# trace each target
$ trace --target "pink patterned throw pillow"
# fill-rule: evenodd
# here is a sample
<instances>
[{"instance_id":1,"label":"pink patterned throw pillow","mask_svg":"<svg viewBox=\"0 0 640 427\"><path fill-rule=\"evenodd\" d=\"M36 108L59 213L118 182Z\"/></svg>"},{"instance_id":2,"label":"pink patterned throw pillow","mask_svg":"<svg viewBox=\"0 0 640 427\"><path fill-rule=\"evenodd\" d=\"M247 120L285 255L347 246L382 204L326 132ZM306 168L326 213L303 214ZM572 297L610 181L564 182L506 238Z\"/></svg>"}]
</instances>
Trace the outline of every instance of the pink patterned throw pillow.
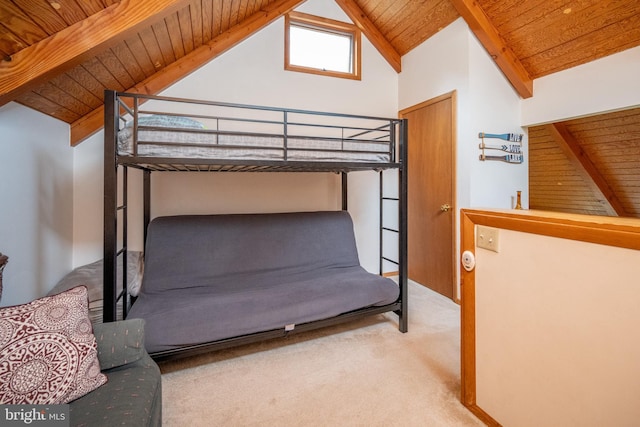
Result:
<instances>
[{"instance_id":1,"label":"pink patterned throw pillow","mask_svg":"<svg viewBox=\"0 0 640 427\"><path fill-rule=\"evenodd\" d=\"M0 404L54 404L67 403L84 395L106 383L107 377L100 372L96 342L88 315L88 305L87 288L82 285L59 294L39 299L23 305L0 308Z\"/></svg>"}]
</instances>

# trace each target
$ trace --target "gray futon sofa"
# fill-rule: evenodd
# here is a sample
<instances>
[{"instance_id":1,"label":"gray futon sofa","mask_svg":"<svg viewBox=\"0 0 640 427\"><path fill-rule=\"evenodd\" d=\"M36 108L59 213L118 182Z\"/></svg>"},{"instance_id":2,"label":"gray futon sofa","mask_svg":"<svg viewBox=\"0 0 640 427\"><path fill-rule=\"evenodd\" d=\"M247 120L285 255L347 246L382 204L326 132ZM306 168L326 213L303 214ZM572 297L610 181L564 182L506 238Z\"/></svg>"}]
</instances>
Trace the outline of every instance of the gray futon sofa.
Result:
<instances>
[{"instance_id":1,"label":"gray futon sofa","mask_svg":"<svg viewBox=\"0 0 640 427\"><path fill-rule=\"evenodd\" d=\"M145 266L140 293L127 317L146 319L146 348L155 359L160 352L268 331L291 330L296 325L327 319L362 308L386 306L397 302L400 288L393 280L368 272L360 266L351 216L344 211L263 214L189 215L156 218L149 224L145 252Z\"/></svg>"}]
</instances>

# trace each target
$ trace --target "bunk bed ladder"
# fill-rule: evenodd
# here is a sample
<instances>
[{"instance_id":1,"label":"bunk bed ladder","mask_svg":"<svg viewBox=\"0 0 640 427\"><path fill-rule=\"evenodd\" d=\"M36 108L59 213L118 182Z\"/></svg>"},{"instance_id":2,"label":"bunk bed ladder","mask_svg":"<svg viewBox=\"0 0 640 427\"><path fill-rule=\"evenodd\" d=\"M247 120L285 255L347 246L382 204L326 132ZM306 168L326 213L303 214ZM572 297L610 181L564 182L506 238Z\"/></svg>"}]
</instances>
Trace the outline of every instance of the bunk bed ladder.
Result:
<instances>
[{"instance_id":1,"label":"bunk bed ladder","mask_svg":"<svg viewBox=\"0 0 640 427\"><path fill-rule=\"evenodd\" d=\"M399 329L403 332L407 332L406 311L406 284L404 287L402 282L406 282L406 274L403 274L403 259L402 248L403 234L407 233L403 231L401 215L399 216L397 229L386 226L384 219L385 203L389 202L394 203L401 204L402 200L398 197L386 197L384 194L384 171L379 171L379 189L380 193L379 212L379 221L380 225L379 234L379 275L385 275L385 262L395 265L398 269L398 281L400 288L400 296L401 308L396 313L399 317ZM385 255L385 233L392 233L398 236L398 258L395 260ZM400 212L400 206L397 211Z\"/></svg>"},{"instance_id":2,"label":"bunk bed ladder","mask_svg":"<svg viewBox=\"0 0 640 427\"><path fill-rule=\"evenodd\" d=\"M128 175L128 167L124 166L122 169L122 203L116 207L116 226L118 225L117 212L121 212L122 232L122 247L117 251L116 260L120 257L121 259L121 283L124 285L122 291L116 295L116 301L121 300L121 304L123 308L123 318L126 318L127 312L129 306L128 301L128 293L125 284L127 284L127 273L128 243L128 205L127 201Z\"/></svg>"},{"instance_id":3,"label":"bunk bed ladder","mask_svg":"<svg viewBox=\"0 0 640 427\"><path fill-rule=\"evenodd\" d=\"M408 329L407 302L408 297L407 240L407 197L406 150L407 130L406 119L401 121L399 131L400 140L399 149L401 166L398 170L398 191L399 193L397 197L386 197L384 191L384 171L379 171L379 193L380 197L379 206L379 222L380 226L379 233L379 274L383 276L385 261L398 267L398 282L400 289L400 298L401 308L395 312L399 317L399 330L406 333ZM396 234L398 239L398 246L397 261L385 256L384 233L388 232ZM384 222L385 202L397 203L398 211L397 229L387 227ZM395 135L391 140L395 140Z\"/></svg>"},{"instance_id":4,"label":"bunk bed ladder","mask_svg":"<svg viewBox=\"0 0 640 427\"><path fill-rule=\"evenodd\" d=\"M400 266L399 260L394 260L385 256L384 245L384 237L385 231L393 233L399 236L400 230L391 228L385 226L384 218L385 202L389 201L394 202L400 202L399 197L384 197L384 171L379 171L379 191L380 197L379 216L380 228L379 233L380 245L379 250L380 254L379 259L379 274L384 275L384 265L385 261L393 264L398 267Z\"/></svg>"}]
</instances>

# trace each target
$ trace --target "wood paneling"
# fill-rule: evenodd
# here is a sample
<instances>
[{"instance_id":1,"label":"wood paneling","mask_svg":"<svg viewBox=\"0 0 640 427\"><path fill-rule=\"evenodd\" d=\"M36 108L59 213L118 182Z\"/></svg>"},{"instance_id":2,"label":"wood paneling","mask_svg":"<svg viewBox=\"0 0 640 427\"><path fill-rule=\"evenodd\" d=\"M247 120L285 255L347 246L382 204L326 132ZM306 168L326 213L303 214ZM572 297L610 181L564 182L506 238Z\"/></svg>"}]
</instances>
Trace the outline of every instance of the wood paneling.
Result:
<instances>
[{"instance_id":1,"label":"wood paneling","mask_svg":"<svg viewBox=\"0 0 640 427\"><path fill-rule=\"evenodd\" d=\"M35 42L15 53L11 57L0 62L0 105L3 105L23 93L70 69L83 61L92 60L131 33L151 24L155 19L160 19L178 8L185 0L139 0L135 2L121 2L90 16L75 22L57 33ZM65 9L65 2L57 11ZM1 28L8 28L4 24ZM14 32L20 28L16 26Z\"/></svg>"},{"instance_id":2,"label":"wood paneling","mask_svg":"<svg viewBox=\"0 0 640 427\"><path fill-rule=\"evenodd\" d=\"M18 7L11 2L0 2L0 21L3 25L0 25L0 48L7 57L47 37L49 35Z\"/></svg>"},{"instance_id":3,"label":"wood paneling","mask_svg":"<svg viewBox=\"0 0 640 427\"><path fill-rule=\"evenodd\" d=\"M598 215L607 215L607 211L602 200L597 199L590 189L589 185L584 179L581 174L566 156L548 131L545 126L529 127L529 205L530 209L577 213L586 213Z\"/></svg>"},{"instance_id":4,"label":"wood paneling","mask_svg":"<svg viewBox=\"0 0 640 427\"><path fill-rule=\"evenodd\" d=\"M600 180L604 182L621 206L622 216L640 217L640 108L610 113L563 122L562 125L575 141L596 170ZM602 195L593 190L583 175L550 134L547 126L537 126L529 129L529 187L531 208L563 212L611 215L607 210L607 204Z\"/></svg>"},{"instance_id":5,"label":"wood paneling","mask_svg":"<svg viewBox=\"0 0 640 427\"><path fill-rule=\"evenodd\" d=\"M636 0L588 0L577 2L563 2L540 0L522 2L512 1L497 2L483 0L478 1L503 38L528 70L532 78L536 78L622 51L640 43L640 3Z\"/></svg>"},{"instance_id":6,"label":"wood paneling","mask_svg":"<svg viewBox=\"0 0 640 427\"><path fill-rule=\"evenodd\" d=\"M398 53L402 56L457 19L459 15L449 0L392 1L388 0L355 0L357 4L391 44Z\"/></svg>"},{"instance_id":7,"label":"wood paneling","mask_svg":"<svg viewBox=\"0 0 640 427\"><path fill-rule=\"evenodd\" d=\"M30 17L32 21L49 35L53 34L63 29L68 26L66 22L56 12L49 2L26 0L17 0L13 3L22 10L24 14Z\"/></svg>"},{"instance_id":8,"label":"wood paneling","mask_svg":"<svg viewBox=\"0 0 640 427\"><path fill-rule=\"evenodd\" d=\"M546 125L546 129L550 134L563 153L582 177L595 197L602 202L604 207L609 215L618 216L626 216L625 210L617 196L599 170L594 164L589 155L583 148L580 143L563 123L552 124Z\"/></svg>"}]
</instances>

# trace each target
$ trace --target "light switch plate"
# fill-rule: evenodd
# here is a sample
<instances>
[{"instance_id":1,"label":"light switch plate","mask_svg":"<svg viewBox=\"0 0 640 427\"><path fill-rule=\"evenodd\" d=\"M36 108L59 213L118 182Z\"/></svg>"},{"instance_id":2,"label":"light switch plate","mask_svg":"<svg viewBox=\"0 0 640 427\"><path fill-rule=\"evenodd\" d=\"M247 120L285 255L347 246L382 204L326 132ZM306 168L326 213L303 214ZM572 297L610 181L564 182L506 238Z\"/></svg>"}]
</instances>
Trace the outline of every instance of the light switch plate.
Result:
<instances>
[{"instance_id":1,"label":"light switch plate","mask_svg":"<svg viewBox=\"0 0 640 427\"><path fill-rule=\"evenodd\" d=\"M476 243L477 247L482 248L496 252L499 252L499 230L495 228L483 226L477 226Z\"/></svg>"}]
</instances>

